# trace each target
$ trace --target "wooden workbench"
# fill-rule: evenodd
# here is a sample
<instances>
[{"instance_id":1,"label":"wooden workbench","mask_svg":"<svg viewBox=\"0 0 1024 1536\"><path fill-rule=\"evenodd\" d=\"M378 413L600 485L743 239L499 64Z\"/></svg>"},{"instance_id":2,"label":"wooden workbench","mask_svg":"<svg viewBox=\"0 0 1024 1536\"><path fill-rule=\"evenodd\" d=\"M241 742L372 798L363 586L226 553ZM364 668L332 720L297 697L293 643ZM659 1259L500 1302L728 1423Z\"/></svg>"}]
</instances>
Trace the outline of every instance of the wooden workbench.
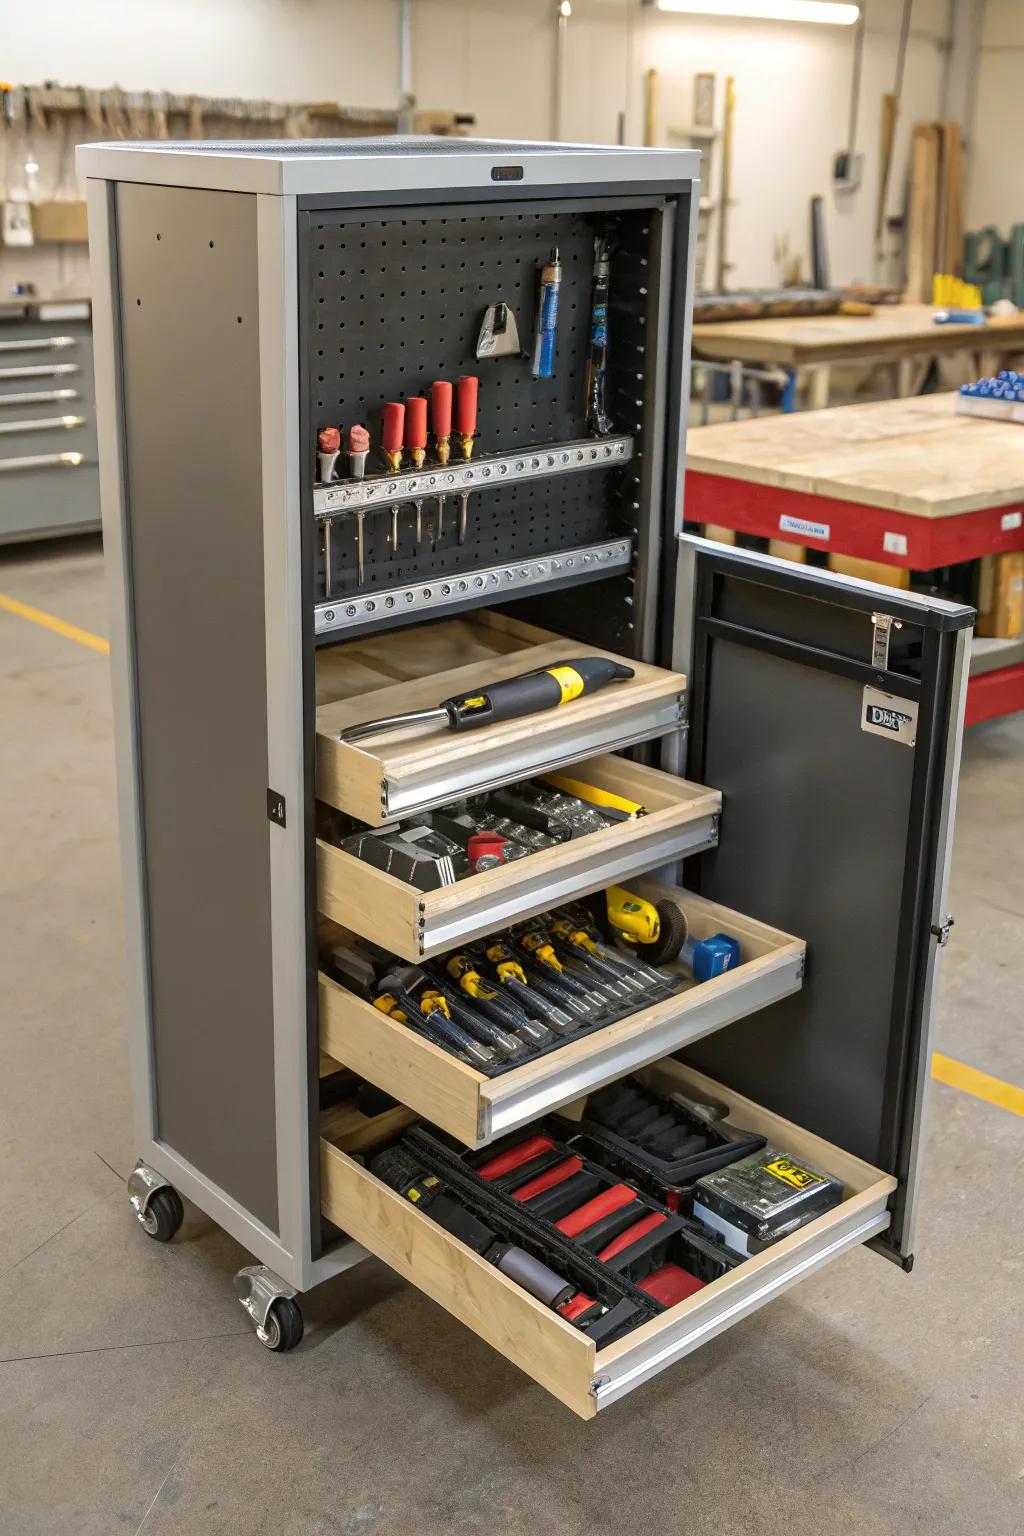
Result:
<instances>
[{"instance_id":1,"label":"wooden workbench","mask_svg":"<svg viewBox=\"0 0 1024 1536\"><path fill-rule=\"evenodd\" d=\"M1024 425L955 414L955 392L906 400L893 400L693 428L686 437L685 520L914 570L924 570L1024 548ZM1024 707L1024 646L1019 642L988 641L979 646L968 719L981 719Z\"/></svg>"},{"instance_id":2,"label":"wooden workbench","mask_svg":"<svg viewBox=\"0 0 1024 1536\"><path fill-rule=\"evenodd\" d=\"M919 304L878 305L869 316L813 316L698 324L693 326L693 350L697 357L757 364L772 364L810 374L810 403L815 410L828 405L831 364L842 362L878 360L898 363L899 395L909 396L915 388L917 365L939 355L963 352L979 355L974 367L978 376L992 369L991 361L984 364L980 355L1010 353L1024 349L1024 312L1006 319L990 320L983 326L934 324L935 309Z\"/></svg>"}]
</instances>

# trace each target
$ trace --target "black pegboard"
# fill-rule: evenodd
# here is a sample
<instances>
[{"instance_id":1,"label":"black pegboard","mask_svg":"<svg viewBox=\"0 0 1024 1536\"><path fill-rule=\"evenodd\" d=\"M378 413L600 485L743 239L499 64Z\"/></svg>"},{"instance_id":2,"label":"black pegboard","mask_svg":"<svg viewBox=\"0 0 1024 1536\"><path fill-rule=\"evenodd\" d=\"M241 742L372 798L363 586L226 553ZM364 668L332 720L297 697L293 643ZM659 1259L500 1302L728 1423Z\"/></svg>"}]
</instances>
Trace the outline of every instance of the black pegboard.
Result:
<instances>
[{"instance_id":1,"label":"black pegboard","mask_svg":"<svg viewBox=\"0 0 1024 1536\"><path fill-rule=\"evenodd\" d=\"M585 380L589 341L593 240L598 214L560 210L461 213L452 209L408 217L356 218L319 212L309 216L305 325L309 443L322 426L364 423L378 444L383 402L429 391L432 380L473 372L480 377L477 452L496 452L586 437ZM634 210L616 218L617 245L612 284L612 358L607 389L615 430L637 433L637 457L632 464L476 492L469 499L465 544L458 545L458 497L445 500L442 538L437 539L437 502L423 502L423 541L416 546L414 509L405 505L399 512L397 548L393 547L390 512L368 513L363 520L364 580L358 583L355 517L334 520L331 594L336 597L598 541L631 531L636 521L642 453L647 260L650 214ZM535 381L526 357L477 362L474 348L483 312L488 303L505 301L515 313L524 352L532 347L539 269L557 244L563 267L555 377ZM316 574L316 590L324 595L322 553Z\"/></svg>"}]
</instances>

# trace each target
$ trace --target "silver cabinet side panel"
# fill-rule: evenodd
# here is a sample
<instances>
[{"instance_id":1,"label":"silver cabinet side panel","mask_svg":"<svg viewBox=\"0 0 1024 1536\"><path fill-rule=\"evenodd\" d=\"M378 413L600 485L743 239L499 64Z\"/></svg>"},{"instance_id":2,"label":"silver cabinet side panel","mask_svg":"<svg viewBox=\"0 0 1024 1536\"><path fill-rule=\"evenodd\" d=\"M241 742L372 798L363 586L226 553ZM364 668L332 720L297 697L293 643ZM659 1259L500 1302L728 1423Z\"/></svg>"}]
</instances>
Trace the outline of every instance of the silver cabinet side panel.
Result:
<instances>
[{"instance_id":1,"label":"silver cabinet side panel","mask_svg":"<svg viewBox=\"0 0 1024 1536\"><path fill-rule=\"evenodd\" d=\"M270 911L270 824L267 818L267 732L256 199L236 194L120 184L116 199L127 519L138 724L138 767L147 914L155 1138L273 1232L278 1226Z\"/></svg>"}]
</instances>

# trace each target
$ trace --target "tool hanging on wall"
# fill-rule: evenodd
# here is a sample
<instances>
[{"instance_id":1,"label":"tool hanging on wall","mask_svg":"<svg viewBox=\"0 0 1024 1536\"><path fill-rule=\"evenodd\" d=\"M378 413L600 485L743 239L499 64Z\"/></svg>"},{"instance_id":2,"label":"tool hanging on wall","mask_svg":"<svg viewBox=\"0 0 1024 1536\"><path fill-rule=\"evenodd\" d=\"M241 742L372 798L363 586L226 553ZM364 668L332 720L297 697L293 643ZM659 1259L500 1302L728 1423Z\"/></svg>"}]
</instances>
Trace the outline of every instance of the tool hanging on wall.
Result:
<instances>
[{"instance_id":1,"label":"tool hanging on wall","mask_svg":"<svg viewBox=\"0 0 1024 1536\"><path fill-rule=\"evenodd\" d=\"M456 428L459 436L461 453L464 461L468 461L472 456L477 425L477 415L479 380L476 376L461 376L458 381L456 395ZM459 495L458 540L460 545L465 543L467 527L469 490L464 488Z\"/></svg>"},{"instance_id":2,"label":"tool hanging on wall","mask_svg":"<svg viewBox=\"0 0 1024 1536\"><path fill-rule=\"evenodd\" d=\"M587 366L585 401L587 428L594 435L605 435L611 431L611 422L606 409L606 374L608 351L608 306L610 279L610 241L608 233L595 234L591 318L590 351Z\"/></svg>"},{"instance_id":3,"label":"tool hanging on wall","mask_svg":"<svg viewBox=\"0 0 1024 1536\"><path fill-rule=\"evenodd\" d=\"M365 466L370 444L369 432L358 423L349 429L348 444L349 474L356 479L363 479L365 475ZM362 507L356 511L358 580L361 584L364 579L364 532L365 512Z\"/></svg>"},{"instance_id":4,"label":"tool hanging on wall","mask_svg":"<svg viewBox=\"0 0 1024 1536\"><path fill-rule=\"evenodd\" d=\"M458 695L443 701L433 709L417 711L353 725L339 734L338 740L353 741L380 734L421 726L442 726L455 732L547 711L599 690L611 683L632 678L634 669L608 658L590 655L495 683L470 694Z\"/></svg>"},{"instance_id":5,"label":"tool hanging on wall","mask_svg":"<svg viewBox=\"0 0 1024 1536\"><path fill-rule=\"evenodd\" d=\"M562 270L558 247L553 247L547 263L541 268L537 310L535 338L531 370L533 378L549 378L553 376L557 332L559 299Z\"/></svg>"},{"instance_id":6,"label":"tool hanging on wall","mask_svg":"<svg viewBox=\"0 0 1024 1536\"><path fill-rule=\"evenodd\" d=\"M508 355L521 356L521 351L517 324L514 313L506 303L500 302L487 307L483 316L476 346L477 360L490 359Z\"/></svg>"},{"instance_id":7,"label":"tool hanging on wall","mask_svg":"<svg viewBox=\"0 0 1024 1536\"><path fill-rule=\"evenodd\" d=\"M387 402L383 409L382 436L382 448L388 468L394 473L402 468L403 446L405 431L405 405L400 402ZM396 503L390 508L391 527L390 540L393 554L397 552L399 507Z\"/></svg>"},{"instance_id":8,"label":"tool hanging on wall","mask_svg":"<svg viewBox=\"0 0 1024 1536\"><path fill-rule=\"evenodd\" d=\"M323 428L317 435L317 453L318 477L321 483L327 483L334 479L334 473L341 446L341 434L338 428Z\"/></svg>"},{"instance_id":9,"label":"tool hanging on wall","mask_svg":"<svg viewBox=\"0 0 1024 1536\"><path fill-rule=\"evenodd\" d=\"M406 401L405 414L405 446L416 469L422 468L426 457L427 437L427 398L422 396L413 396ZM422 500L417 500L414 505L415 513L415 542L417 549L422 539Z\"/></svg>"},{"instance_id":10,"label":"tool hanging on wall","mask_svg":"<svg viewBox=\"0 0 1024 1536\"><path fill-rule=\"evenodd\" d=\"M450 456L450 439L452 420L452 384L446 380L435 380L431 387L431 423L435 438L435 452L439 465L447 466ZM435 549L443 534L443 524L444 494L439 494L436 499L437 511L433 542Z\"/></svg>"}]
</instances>

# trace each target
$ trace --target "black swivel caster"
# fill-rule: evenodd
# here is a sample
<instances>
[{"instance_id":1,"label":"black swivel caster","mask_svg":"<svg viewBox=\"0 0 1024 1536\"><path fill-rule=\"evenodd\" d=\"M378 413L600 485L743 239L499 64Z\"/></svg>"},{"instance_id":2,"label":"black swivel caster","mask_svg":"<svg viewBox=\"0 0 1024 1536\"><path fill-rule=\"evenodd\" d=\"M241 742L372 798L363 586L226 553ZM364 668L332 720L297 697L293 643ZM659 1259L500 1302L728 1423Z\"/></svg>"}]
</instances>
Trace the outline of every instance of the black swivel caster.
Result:
<instances>
[{"instance_id":1,"label":"black swivel caster","mask_svg":"<svg viewBox=\"0 0 1024 1536\"><path fill-rule=\"evenodd\" d=\"M239 1301L255 1325L257 1337L266 1348L275 1352L285 1352L294 1349L302 1339L304 1328L302 1315L294 1289L281 1280L266 1266L257 1264L243 1268L234 1277L234 1289Z\"/></svg>"},{"instance_id":2,"label":"black swivel caster","mask_svg":"<svg viewBox=\"0 0 1024 1536\"><path fill-rule=\"evenodd\" d=\"M184 1218L184 1209L180 1196L162 1177L139 1161L128 1180L129 1201L144 1231L156 1241L169 1242L179 1230Z\"/></svg>"},{"instance_id":3,"label":"black swivel caster","mask_svg":"<svg viewBox=\"0 0 1024 1536\"><path fill-rule=\"evenodd\" d=\"M184 1211L182 1201L174 1189L168 1186L155 1191L151 1196L144 1213L140 1218L144 1231L153 1239L160 1242L169 1242L179 1230L184 1218Z\"/></svg>"},{"instance_id":4,"label":"black swivel caster","mask_svg":"<svg viewBox=\"0 0 1024 1536\"><path fill-rule=\"evenodd\" d=\"M297 1303L290 1298L278 1298L271 1305L264 1325L256 1330L260 1342L268 1349L277 1352L285 1352L295 1348L302 1339L304 1328L302 1313Z\"/></svg>"}]
</instances>

